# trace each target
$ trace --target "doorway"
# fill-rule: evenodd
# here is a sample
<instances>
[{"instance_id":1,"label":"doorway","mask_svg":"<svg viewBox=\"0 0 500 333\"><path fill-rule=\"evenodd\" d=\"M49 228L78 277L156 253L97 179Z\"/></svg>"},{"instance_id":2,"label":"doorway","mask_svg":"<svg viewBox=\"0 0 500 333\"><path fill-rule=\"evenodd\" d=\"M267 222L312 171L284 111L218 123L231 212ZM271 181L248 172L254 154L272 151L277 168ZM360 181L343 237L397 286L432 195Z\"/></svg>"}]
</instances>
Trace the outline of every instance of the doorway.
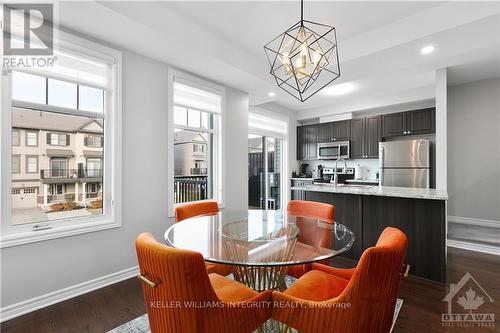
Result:
<instances>
[{"instance_id":1,"label":"doorway","mask_svg":"<svg viewBox=\"0 0 500 333\"><path fill-rule=\"evenodd\" d=\"M283 140L273 137L249 134L248 139L248 203L249 209L256 209L277 210L281 209L281 178L283 166L282 160Z\"/></svg>"}]
</instances>

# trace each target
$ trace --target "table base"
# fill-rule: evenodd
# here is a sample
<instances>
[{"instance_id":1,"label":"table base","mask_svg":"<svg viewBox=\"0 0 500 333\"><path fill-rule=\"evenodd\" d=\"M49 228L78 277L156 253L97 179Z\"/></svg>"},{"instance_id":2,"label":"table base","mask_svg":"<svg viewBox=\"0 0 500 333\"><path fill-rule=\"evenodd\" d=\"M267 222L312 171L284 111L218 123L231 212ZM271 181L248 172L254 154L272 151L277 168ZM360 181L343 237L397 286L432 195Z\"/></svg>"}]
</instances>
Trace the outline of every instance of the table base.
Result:
<instances>
[{"instance_id":1,"label":"table base","mask_svg":"<svg viewBox=\"0 0 500 333\"><path fill-rule=\"evenodd\" d=\"M261 266L235 266L233 269L233 275L235 280L258 292L261 292L265 290L275 290L284 291L287 287L285 281L287 266L269 266L265 267Z\"/></svg>"}]
</instances>

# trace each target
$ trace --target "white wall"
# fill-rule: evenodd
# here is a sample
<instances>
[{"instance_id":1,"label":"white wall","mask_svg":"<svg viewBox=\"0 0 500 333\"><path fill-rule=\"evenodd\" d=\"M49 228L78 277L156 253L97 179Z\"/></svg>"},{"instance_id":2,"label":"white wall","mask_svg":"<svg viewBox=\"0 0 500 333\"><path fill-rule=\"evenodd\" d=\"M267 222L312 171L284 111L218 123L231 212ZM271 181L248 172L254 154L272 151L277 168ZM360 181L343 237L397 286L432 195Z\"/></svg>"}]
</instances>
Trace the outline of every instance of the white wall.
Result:
<instances>
[{"instance_id":1,"label":"white wall","mask_svg":"<svg viewBox=\"0 0 500 333\"><path fill-rule=\"evenodd\" d=\"M248 94L238 90L230 88L226 88L226 106L225 110L226 136L226 170L223 176L226 188L225 199L225 210L244 210L248 209L248 121L249 99Z\"/></svg>"},{"instance_id":2,"label":"white wall","mask_svg":"<svg viewBox=\"0 0 500 333\"><path fill-rule=\"evenodd\" d=\"M448 209L448 215L453 216L500 221L500 79L492 79L454 86L448 88L448 192L449 196Z\"/></svg>"},{"instance_id":3,"label":"white wall","mask_svg":"<svg viewBox=\"0 0 500 333\"><path fill-rule=\"evenodd\" d=\"M167 201L171 191L167 187L167 65L134 53L123 51L123 180L122 227L108 230L6 248L1 250L1 308L7 306L123 270L137 266L134 241L141 232L150 231L161 241L166 228L170 225L167 212ZM226 153L226 207L233 209L247 209L247 134L248 94L229 88L226 91L227 112Z\"/></svg>"},{"instance_id":4,"label":"white wall","mask_svg":"<svg viewBox=\"0 0 500 333\"><path fill-rule=\"evenodd\" d=\"M2 268L2 292L1 299L2 307L112 273L135 266L136 262L134 247L134 239L142 231L151 231L160 239L167 225L167 208L166 146L160 143L167 143L166 114L167 69L166 65L129 52L123 52L123 177L122 227L103 231L6 248L1 250Z\"/></svg>"}]
</instances>

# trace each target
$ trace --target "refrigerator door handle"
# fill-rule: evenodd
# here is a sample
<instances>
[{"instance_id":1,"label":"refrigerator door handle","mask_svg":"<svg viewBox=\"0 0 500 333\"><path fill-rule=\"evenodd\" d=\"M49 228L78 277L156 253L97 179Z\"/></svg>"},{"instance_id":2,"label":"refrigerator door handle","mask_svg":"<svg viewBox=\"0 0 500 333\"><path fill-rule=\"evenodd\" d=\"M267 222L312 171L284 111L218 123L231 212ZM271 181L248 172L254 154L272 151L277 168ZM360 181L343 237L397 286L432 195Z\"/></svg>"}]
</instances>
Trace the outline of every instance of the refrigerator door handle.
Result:
<instances>
[{"instance_id":1,"label":"refrigerator door handle","mask_svg":"<svg viewBox=\"0 0 500 333\"><path fill-rule=\"evenodd\" d=\"M379 186L383 186L384 171L383 166L384 168L384 147L380 145L379 148Z\"/></svg>"}]
</instances>

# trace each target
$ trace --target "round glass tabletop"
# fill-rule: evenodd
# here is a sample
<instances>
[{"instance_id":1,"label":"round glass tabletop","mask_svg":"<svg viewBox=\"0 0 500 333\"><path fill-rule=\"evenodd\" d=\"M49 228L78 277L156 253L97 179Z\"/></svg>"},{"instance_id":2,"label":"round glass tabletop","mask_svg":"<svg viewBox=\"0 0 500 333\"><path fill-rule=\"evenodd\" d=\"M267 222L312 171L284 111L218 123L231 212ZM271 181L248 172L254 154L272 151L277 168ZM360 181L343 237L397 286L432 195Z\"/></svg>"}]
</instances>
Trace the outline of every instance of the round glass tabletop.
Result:
<instances>
[{"instance_id":1,"label":"round glass tabletop","mask_svg":"<svg viewBox=\"0 0 500 333\"><path fill-rule=\"evenodd\" d=\"M206 261L241 266L282 266L300 264L324 260L337 255L350 249L355 239L352 231L345 226L334 221L293 215L273 210L249 210L236 212L223 212L191 218L174 224L165 232L165 240L168 245L173 247L195 251L201 253Z\"/></svg>"}]
</instances>

